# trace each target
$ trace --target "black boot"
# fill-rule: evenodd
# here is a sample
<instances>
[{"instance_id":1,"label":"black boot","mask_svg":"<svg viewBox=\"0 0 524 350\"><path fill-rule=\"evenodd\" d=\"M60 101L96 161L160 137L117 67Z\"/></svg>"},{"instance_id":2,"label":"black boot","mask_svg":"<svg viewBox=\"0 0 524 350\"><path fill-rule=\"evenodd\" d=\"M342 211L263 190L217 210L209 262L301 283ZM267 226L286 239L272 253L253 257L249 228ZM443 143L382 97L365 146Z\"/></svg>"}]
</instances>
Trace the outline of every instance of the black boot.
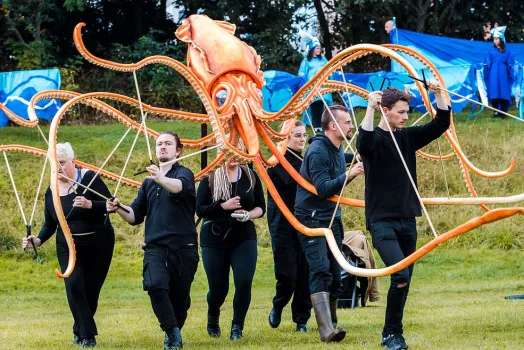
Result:
<instances>
[{"instance_id":1,"label":"black boot","mask_svg":"<svg viewBox=\"0 0 524 350\"><path fill-rule=\"evenodd\" d=\"M208 313L207 330L208 334L212 337L220 337L221 333L221 332L219 324L220 311L215 315Z\"/></svg>"},{"instance_id":2,"label":"black boot","mask_svg":"<svg viewBox=\"0 0 524 350\"><path fill-rule=\"evenodd\" d=\"M336 328L337 326L338 320L337 316L338 298L336 299L330 300L330 307L331 317L333 328Z\"/></svg>"},{"instance_id":3,"label":"black boot","mask_svg":"<svg viewBox=\"0 0 524 350\"><path fill-rule=\"evenodd\" d=\"M303 333L307 333L308 331L308 329L306 324L297 324L296 328L296 332Z\"/></svg>"},{"instance_id":4,"label":"black boot","mask_svg":"<svg viewBox=\"0 0 524 350\"><path fill-rule=\"evenodd\" d=\"M340 328L334 329L331 318L329 298L329 293L325 292L311 294L311 298L316 319L320 335L321 341L328 342L339 342L343 340L345 336L346 332L344 328Z\"/></svg>"},{"instance_id":5,"label":"black boot","mask_svg":"<svg viewBox=\"0 0 524 350\"><path fill-rule=\"evenodd\" d=\"M82 340L79 336L75 334L73 340L73 344L76 345L81 345L82 341Z\"/></svg>"},{"instance_id":6,"label":"black boot","mask_svg":"<svg viewBox=\"0 0 524 350\"><path fill-rule=\"evenodd\" d=\"M235 340L239 340L243 339L243 333L242 335L243 327L239 325L232 325L231 331L230 340L234 341Z\"/></svg>"},{"instance_id":7,"label":"black boot","mask_svg":"<svg viewBox=\"0 0 524 350\"><path fill-rule=\"evenodd\" d=\"M280 325L281 321L281 319L282 309L280 309L273 307L270 313L268 318L269 324L272 328L276 328Z\"/></svg>"},{"instance_id":8,"label":"black boot","mask_svg":"<svg viewBox=\"0 0 524 350\"><path fill-rule=\"evenodd\" d=\"M183 348L182 339L180 331L181 330L177 327L173 327L173 328L165 332L164 350L172 350L181 349Z\"/></svg>"},{"instance_id":9,"label":"black boot","mask_svg":"<svg viewBox=\"0 0 524 350\"><path fill-rule=\"evenodd\" d=\"M96 339L93 337L89 338L86 338L82 340L81 348L92 348L96 346Z\"/></svg>"}]
</instances>

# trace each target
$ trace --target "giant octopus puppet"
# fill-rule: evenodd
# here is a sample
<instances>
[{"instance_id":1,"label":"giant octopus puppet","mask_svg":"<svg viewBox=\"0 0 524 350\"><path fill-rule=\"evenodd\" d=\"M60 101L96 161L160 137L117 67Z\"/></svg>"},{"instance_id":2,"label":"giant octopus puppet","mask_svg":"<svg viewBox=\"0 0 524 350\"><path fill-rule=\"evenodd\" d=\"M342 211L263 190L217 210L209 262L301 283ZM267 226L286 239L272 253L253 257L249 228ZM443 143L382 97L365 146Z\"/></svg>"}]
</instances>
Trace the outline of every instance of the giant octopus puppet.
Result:
<instances>
[{"instance_id":1,"label":"giant octopus puppet","mask_svg":"<svg viewBox=\"0 0 524 350\"><path fill-rule=\"evenodd\" d=\"M303 86L279 112L269 113L263 110L261 90L264 82L260 65L261 61L255 50L234 36L235 25L221 21L215 21L203 15L194 15L186 19L176 32L177 38L188 44L187 66L169 57L163 56L152 56L133 64L120 64L96 57L87 50L82 41L81 29L85 24L78 24L74 31L74 42L81 55L90 62L108 69L134 73L148 64L162 64L177 70L194 89L202 101L206 114L193 113L150 106L132 98L116 94L103 92L82 94L66 91L43 91L34 96L30 104L30 121L24 120L0 105L1 109L16 123L30 127L37 126L38 120L34 111L35 104L43 99L56 98L67 100L54 118L50 127L48 152L51 169L51 186L55 209L69 247L69 263L65 273L55 272L61 278L71 275L75 264L75 252L74 243L61 206L58 191L58 164L56 156L56 145L58 127L66 112L76 104L84 104L97 109L118 120L147 137L154 137L159 134L146 127L144 112L151 114L202 124L211 124L212 134L196 140L181 140L185 147L202 149L206 147L218 149L216 159L195 175L196 180L200 180L232 157L243 163L253 163L269 192L289 222L301 233L312 236L325 236L332 252L342 268L354 275L369 277L389 275L410 265L446 240L486 224L524 212L523 207L488 209L487 204L515 203L524 200L524 194L506 197L478 197L470 177L470 171L480 176L491 178L501 177L510 173L514 167L513 158L508 169L498 172L487 172L475 167L462 152L453 124L445 135L454 152L447 155L431 155L418 151L419 155L430 160L447 160L456 155L462 169L465 182L472 198L422 198L423 204L436 205L481 205L485 213L437 237L414 253L395 265L380 269L363 269L350 265L339 250L330 229L306 227L298 221L285 205L267 174L266 168L280 163L299 184L312 193L316 193L314 186L299 175L284 157L287 137L291 132L296 118L304 112L315 98L329 92L342 91L366 98L370 92L351 84L328 79L333 73L354 60L375 53L391 58L401 64L411 76L418 78L417 72L399 53L407 54L422 62L441 83L445 87L443 80L433 64L414 50L398 45L385 45L359 44L341 51L320 70L313 79ZM142 113L142 123L136 122L100 99L114 100L140 108ZM136 182L88 164L83 164L104 176L131 186L141 186ZM0 146L2 151L20 151L45 156L47 152L26 146ZM333 196L329 200L350 206L364 207L364 201L345 197ZM433 111L423 83L415 80L428 111ZM260 138L274 156L268 159L261 153ZM284 121L280 130L273 130L269 122ZM239 146L241 140L248 150L244 152Z\"/></svg>"}]
</instances>

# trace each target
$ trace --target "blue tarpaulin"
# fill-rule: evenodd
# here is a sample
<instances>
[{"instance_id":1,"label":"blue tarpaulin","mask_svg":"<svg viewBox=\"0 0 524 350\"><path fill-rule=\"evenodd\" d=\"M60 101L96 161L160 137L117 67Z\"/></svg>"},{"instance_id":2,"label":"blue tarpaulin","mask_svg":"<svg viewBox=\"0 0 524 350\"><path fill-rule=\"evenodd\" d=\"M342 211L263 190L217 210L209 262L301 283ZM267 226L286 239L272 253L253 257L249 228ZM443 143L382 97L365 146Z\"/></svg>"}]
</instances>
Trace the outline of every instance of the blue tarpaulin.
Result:
<instances>
[{"instance_id":1,"label":"blue tarpaulin","mask_svg":"<svg viewBox=\"0 0 524 350\"><path fill-rule=\"evenodd\" d=\"M482 42L428 35L404 30L395 30L399 32L391 36L393 42L402 45L415 49L430 60L437 68L442 76L446 85L449 90L469 98L487 103L483 75L483 63L485 57L493 46L493 42ZM393 86L403 90L407 89L414 98L411 105L419 112L424 109L419 91L404 69L399 64L393 64L392 72L354 73L345 73L345 81L370 90L370 81L375 89L380 87L385 78L384 87ZM269 87L264 90L264 109L274 113L283 107L305 82L301 78L285 72L275 71L268 71L263 74ZM524 98L521 93L524 88L523 70L524 56L524 44L514 44L508 43L507 48L512 51L517 63L514 69L514 81L512 93L519 107L524 110L521 103ZM453 111L459 112L468 107L473 111L478 110L477 106L466 100L450 94ZM421 71L424 67L420 62L409 56L403 55L421 75ZM366 107L366 101L359 97L352 95L351 100L354 107ZM331 79L343 81L341 74L337 71ZM425 70L426 78L432 78L430 71Z\"/></svg>"},{"instance_id":2,"label":"blue tarpaulin","mask_svg":"<svg viewBox=\"0 0 524 350\"><path fill-rule=\"evenodd\" d=\"M27 108L32 97L37 93L46 90L55 90L60 89L61 82L59 69L19 71L0 73L0 102L17 115L28 120ZM51 120L61 106L60 100L53 99L40 101L35 108L38 118ZM5 126L9 120L4 113L0 110L0 127Z\"/></svg>"}]
</instances>

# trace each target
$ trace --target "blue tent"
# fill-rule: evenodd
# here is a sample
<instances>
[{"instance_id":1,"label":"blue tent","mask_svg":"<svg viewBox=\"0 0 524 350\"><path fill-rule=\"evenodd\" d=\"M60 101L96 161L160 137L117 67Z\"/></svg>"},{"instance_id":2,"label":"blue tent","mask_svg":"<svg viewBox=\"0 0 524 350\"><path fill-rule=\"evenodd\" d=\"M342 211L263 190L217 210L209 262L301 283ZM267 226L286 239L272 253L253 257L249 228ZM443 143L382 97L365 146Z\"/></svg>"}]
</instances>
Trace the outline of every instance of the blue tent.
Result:
<instances>
[{"instance_id":1,"label":"blue tent","mask_svg":"<svg viewBox=\"0 0 524 350\"><path fill-rule=\"evenodd\" d=\"M491 42L483 42L443 37L396 29L391 34L392 42L415 49L430 60L437 68L441 74L448 89L469 98L487 103L483 77L483 60L493 45ZM424 110L421 97L415 85L401 66L394 63L391 72L382 71L362 74L345 73L345 80L366 89L370 89L370 81L375 88L381 87L383 79L385 79L385 86L393 86L402 89L407 88L414 98L412 104L415 110ZM272 88L264 90L264 109L274 112L282 108L289 99L304 83L300 78L284 72L274 71L264 72L267 84ZM524 88L523 70L524 56L524 44L510 44L506 46L513 54L518 63L514 68L514 77L513 94L519 107L524 111L522 104L524 97L521 92ZM460 112L472 103L466 100L452 95L451 98L453 111ZM352 95L351 100L354 107L364 107L368 104L362 98ZM401 55L419 71L424 68L422 64L410 56ZM332 78L340 81L344 80L338 71ZM425 74L427 78L431 78L431 74L426 69ZM471 105L472 112L477 109L477 105Z\"/></svg>"},{"instance_id":2,"label":"blue tent","mask_svg":"<svg viewBox=\"0 0 524 350\"><path fill-rule=\"evenodd\" d=\"M0 73L0 102L13 112L24 119L28 119L27 108L32 97L37 93L46 90L55 90L60 89L61 82L59 69L50 69L48 70L19 71ZM38 118L51 120L61 106L60 100L53 99L40 101L35 108ZM0 127L5 126L9 120L4 113L0 110Z\"/></svg>"}]
</instances>

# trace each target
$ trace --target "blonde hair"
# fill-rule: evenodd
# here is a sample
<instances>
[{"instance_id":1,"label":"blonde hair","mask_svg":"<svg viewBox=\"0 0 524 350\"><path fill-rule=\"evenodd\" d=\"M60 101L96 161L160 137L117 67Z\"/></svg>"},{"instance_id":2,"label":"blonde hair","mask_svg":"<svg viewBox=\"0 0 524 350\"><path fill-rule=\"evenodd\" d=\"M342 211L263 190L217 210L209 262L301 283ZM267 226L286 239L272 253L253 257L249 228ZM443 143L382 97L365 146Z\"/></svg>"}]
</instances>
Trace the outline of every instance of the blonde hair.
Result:
<instances>
[{"instance_id":1,"label":"blonde hair","mask_svg":"<svg viewBox=\"0 0 524 350\"><path fill-rule=\"evenodd\" d=\"M68 142L64 142L66 143L60 143L56 144L56 154L57 158L65 157L68 160L73 160L74 158L74 151L70 143Z\"/></svg>"},{"instance_id":2,"label":"blonde hair","mask_svg":"<svg viewBox=\"0 0 524 350\"><path fill-rule=\"evenodd\" d=\"M213 196L213 201L217 201L221 200L228 201L231 197L232 184L227 173L226 166L224 165L214 171L209 177L209 183L211 187ZM252 189L254 185L254 175L253 171L244 165L239 165L240 171L242 171L248 175L250 182L250 187L246 191L246 193Z\"/></svg>"}]
</instances>

